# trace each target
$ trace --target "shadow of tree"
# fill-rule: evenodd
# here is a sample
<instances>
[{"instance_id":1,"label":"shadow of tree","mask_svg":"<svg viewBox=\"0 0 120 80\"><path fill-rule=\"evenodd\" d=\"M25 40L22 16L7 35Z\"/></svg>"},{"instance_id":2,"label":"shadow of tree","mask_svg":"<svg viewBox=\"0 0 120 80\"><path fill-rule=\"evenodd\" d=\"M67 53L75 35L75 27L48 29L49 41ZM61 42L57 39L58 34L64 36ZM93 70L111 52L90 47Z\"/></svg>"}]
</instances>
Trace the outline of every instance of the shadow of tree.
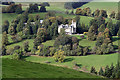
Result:
<instances>
[{"instance_id":1,"label":"shadow of tree","mask_svg":"<svg viewBox=\"0 0 120 80\"><path fill-rule=\"evenodd\" d=\"M118 49L118 45L113 45L115 50Z\"/></svg>"},{"instance_id":2,"label":"shadow of tree","mask_svg":"<svg viewBox=\"0 0 120 80\"><path fill-rule=\"evenodd\" d=\"M73 58L68 58L63 61L66 62L73 61L75 59Z\"/></svg>"},{"instance_id":3,"label":"shadow of tree","mask_svg":"<svg viewBox=\"0 0 120 80\"><path fill-rule=\"evenodd\" d=\"M75 65L81 68L82 66L82 64L77 64Z\"/></svg>"},{"instance_id":4,"label":"shadow of tree","mask_svg":"<svg viewBox=\"0 0 120 80\"><path fill-rule=\"evenodd\" d=\"M113 37L112 40L113 42L118 41L118 37Z\"/></svg>"}]
</instances>

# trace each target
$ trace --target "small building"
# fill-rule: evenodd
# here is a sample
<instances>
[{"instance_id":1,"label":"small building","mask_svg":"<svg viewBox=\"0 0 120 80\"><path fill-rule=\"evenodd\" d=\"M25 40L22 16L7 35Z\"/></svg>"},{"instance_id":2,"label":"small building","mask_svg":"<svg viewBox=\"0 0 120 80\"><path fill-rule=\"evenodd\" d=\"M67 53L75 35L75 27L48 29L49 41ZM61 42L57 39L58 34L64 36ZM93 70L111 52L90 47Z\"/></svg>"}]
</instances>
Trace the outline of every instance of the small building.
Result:
<instances>
[{"instance_id":1,"label":"small building","mask_svg":"<svg viewBox=\"0 0 120 80\"><path fill-rule=\"evenodd\" d=\"M58 33L60 33L60 31L63 27L65 30L66 34L70 34L69 35L76 33L76 21L75 23L72 19L72 24L70 25L67 24L65 25L62 24L58 26Z\"/></svg>"}]
</instances>

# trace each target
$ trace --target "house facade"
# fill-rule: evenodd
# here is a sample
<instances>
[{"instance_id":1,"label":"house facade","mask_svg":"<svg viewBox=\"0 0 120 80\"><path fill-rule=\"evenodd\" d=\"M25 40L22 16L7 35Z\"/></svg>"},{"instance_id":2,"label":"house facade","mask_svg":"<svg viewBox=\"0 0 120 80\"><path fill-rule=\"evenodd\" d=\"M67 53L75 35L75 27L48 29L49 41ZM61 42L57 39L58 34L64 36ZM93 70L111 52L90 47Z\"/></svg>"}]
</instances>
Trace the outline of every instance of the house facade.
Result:
<instances>
[{"instance_id":1,"label":"house facade","mask_svg":"<svg viewBox=\"0 0 120 80\"><path fill-rule=\"evenodd\" d=\"M75 23L72 19L72 24L70 25L67 24L65 25L62 24L58 26L58 33L60 33L60 31L63 27L65 30L66 34L70 34L69 35L76 33L76 21Z\"/></svg>"}]
</instances>

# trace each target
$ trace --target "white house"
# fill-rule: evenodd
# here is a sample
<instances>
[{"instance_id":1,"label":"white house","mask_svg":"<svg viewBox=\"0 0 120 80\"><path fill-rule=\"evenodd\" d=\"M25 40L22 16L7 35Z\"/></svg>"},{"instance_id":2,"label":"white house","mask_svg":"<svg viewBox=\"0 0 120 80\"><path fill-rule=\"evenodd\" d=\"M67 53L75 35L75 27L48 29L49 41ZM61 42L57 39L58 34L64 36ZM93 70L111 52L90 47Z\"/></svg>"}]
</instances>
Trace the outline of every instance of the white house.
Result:
<instances>
[{"instance_id":1,"label":"white house","mask_svg":"<svg viewBox=\"0 0 120 80\"><path fill-rule=\"evenodd\" d=\"M72 19L72 24L70 25L67 24L65 25L62 24L58 26L58 33L60 33L60 31L63 27L65 30L66 34L72 35L70 34L76 33L76 21L75 23Z\"/></svg>"}]
</instances>

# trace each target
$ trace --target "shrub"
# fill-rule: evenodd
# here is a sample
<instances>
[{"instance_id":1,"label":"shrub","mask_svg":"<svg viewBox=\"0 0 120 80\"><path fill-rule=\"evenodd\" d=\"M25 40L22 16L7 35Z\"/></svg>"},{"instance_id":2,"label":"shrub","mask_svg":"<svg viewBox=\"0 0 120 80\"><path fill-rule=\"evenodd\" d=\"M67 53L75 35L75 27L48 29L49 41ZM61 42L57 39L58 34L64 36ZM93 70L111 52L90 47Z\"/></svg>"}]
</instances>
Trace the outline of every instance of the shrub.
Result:
<instances>
[{"instance_id":1,"label":"shrub","mask_svg":"<svg viewBox=\"0 0 120 80\"><path fill-rule=\"evenodd\" d=\"M84 48L83 49L83 54L84 56L88 53L89 49L90 48L86 47Z\"/></svg>"},{"instance_id":2,"label":"shrub","mask_svg":"<svg viewBox=\"0 0 120 80\"><path fill-rule=\"evenodd\" d=\"M42 43L39 47L38 45L38 51L36 53L37 55L42 56L49 56L50 51L49 48L50 47L44 46Z\"/></svg>"},{"instance_id":3,"label":"shrub","mask_svg":"<svg viewBox=\"0 0 120 80\"><path fill-rule=\"evenodd\" d=\"M65 56L64 55L64 51L60 50L56 52L53 57L56 62L64 62Z\"/></svg>"},{"instance_id":4,"label":"shrub","mask_svg":"<svg viewBox=\"0 0 120 80\"><path fill-rule=\"evenodd\" d=\"M20 46L15 46L14 49L14 53L12 55L12 59L17 59L17 60L21 59L23 54L22 49Z\"/></svg>"},{"instance_id":5,"label":"shrub","mask_svg":"<svg viewBox=\"0 0 120 80\"><path fill-rule=\"evenodd\" d=\"M85 35L86 35L89 33L87 32L82 33Z\"/></svg>"},{"instance_id":6,"label":"shrub","mask_svg":"<svg viewBox=\"0 0 120 80\"><path fill-rule=\"evenodd\" d=\"M56 51L57 50L53 47L51 47L50 50L50 56L53 56Z\"/></svg>"},{"instance_id":7,"label":"shrub","mask_svg":"<svg viewBox=\"0 0 120 80\"><path fill-rule=\"evenodd\" d=\"M96 69L92 66L90 72L94 74L98 74L97 73Z\"/></svg>"},{"instance_id":8,"label":"shrub","mask_svg":"<svg viewBox=\"0 0 120 80\"><path fill-rule=\"evenodd\" d=\"M23 47L25 52L28 52L29 50L29 42L27 41L23 43Z\"/></svg>"},{"instance_id":9,"label":"shrub","mask_svg":"<svg viewBox=\"0 0 120 80\"><path fill-rule=\"evenodd\" d=\"M40 11L41 12L46 12L46 10L45 6L41 6Z\"/></svg>"},{"instance_id":10,"label":"shrub","mask_svg":"<svg viewBox=\"0 0 120 80\"><path fill-rule=\"evenodd\" d=\"M6 50L6 54L11 55L14 53L14 48L11 47Z\"/></svg>"}]
</instances>

